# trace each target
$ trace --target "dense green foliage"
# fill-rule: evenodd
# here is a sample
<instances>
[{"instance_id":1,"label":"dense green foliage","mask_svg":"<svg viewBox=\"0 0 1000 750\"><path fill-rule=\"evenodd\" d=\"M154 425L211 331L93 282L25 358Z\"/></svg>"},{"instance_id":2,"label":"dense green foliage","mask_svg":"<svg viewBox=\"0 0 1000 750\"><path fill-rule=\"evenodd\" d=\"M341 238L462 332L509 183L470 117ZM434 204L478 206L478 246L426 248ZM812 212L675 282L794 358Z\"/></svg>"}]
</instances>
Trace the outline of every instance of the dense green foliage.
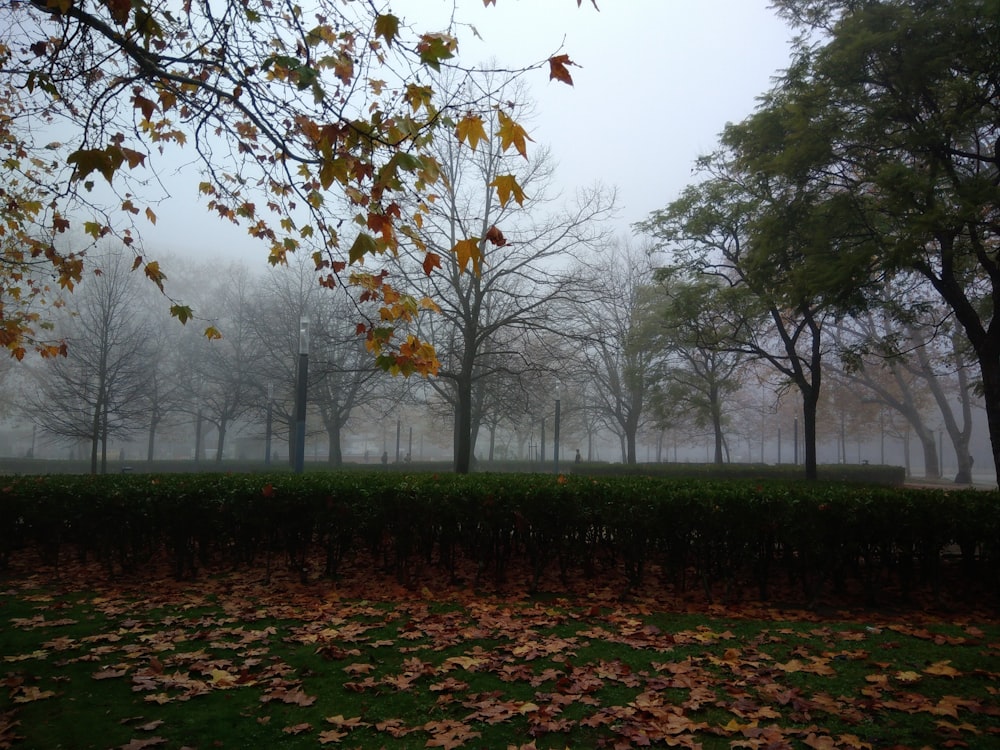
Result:
<instances>
[{"instance_id":1,"label":"dense green foliage","mask_svg":"<svg viewBox=\"0 0 1000 750\"><path fill-rule=\"evenodd\" d=\"M1000 577L1000 503L995 492L922 490L866 485L743 480L669 480L644 476L454 475L344 472L335 474L50 476L14 478L0 490L0 561L36 554L39 563L56 566L68 560L100 560L109 575L166 575L192 577L201 571L244 566L263 570L267 578L278 564L309 575L350 575L350 566L363 558L403 583L416 585L432 571L477 587L503 585L531 590L558 588L571 576L592 577L625 593L654 581L678 591L700 590L710 597L749 596L766 600L777 586L811 602L823 597L859 597L867 602L919 590L940 594L947 575L949 596L959 594L950 576L960 576L962 592L995 595Z\"/></svg>"}]
</instances>

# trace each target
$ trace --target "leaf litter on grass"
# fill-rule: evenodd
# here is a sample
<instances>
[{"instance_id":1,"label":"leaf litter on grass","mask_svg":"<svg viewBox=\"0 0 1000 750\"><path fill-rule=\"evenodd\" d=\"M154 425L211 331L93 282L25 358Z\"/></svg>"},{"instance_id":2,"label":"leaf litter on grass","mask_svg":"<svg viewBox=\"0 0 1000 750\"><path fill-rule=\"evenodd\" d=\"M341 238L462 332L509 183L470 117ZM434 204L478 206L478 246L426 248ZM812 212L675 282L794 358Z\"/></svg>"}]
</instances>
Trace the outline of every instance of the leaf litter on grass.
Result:
<instances>
[{"instance_id":1,"label":"leaf litter on grass","mask_svg":"<svg viewBox=\"0 0 1000 750\"><path fill-rule=\"evenodd\" d=\"M52 709L81 702L103 708L103 747L247 746L432 748L701 747L765 748L1000 747L1000 627L987 618L832 619L760 606L689 608L651 600L622 603L611 591L545 601L452 591L438 597L379 582L363 591L337 591L329 581L306 585L278 577L269 587L234 574L191 584L167 583L157 592L130 586L68 585L29 579L0 594L0 641L6 691L0 706L0 748L65 745L73 727L51 726Z\"/></svg>"}]
</instances>

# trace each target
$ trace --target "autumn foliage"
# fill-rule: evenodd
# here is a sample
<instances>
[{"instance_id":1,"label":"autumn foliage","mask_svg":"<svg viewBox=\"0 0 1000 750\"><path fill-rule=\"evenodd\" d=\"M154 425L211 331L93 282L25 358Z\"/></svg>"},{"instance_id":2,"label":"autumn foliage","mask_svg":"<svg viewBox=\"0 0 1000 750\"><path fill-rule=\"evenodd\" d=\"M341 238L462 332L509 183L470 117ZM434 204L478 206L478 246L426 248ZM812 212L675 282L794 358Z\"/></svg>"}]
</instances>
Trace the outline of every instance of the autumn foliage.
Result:
<instances>
[{"instance_id":1,"label":"autumn foliage","mask_svg":"<svg viewBox=\"0 0 1000 750\"><path fill-rule=\"evenodd\" d=\"M29 298L41 301L48 289L24 268L51 262L59 285L67 289L80 280L80 257L64 248L71 233L95 241L115 235L135 252L137 268L162 289L168 273L142 251L141 229L157 220L148 188L160 170L180 159L199 162L203 177L193 184L209 210L264 243L271 264L284 263L291 252L309 253L322 285L356 287L367 306L358 327L379 364L395 373L434 373L439 365L430 347L396 332L433 301L414 299L377 268L383 255L394 256L405 242L425 251L418 233L434 201L441 170L430 146L435 138L454 138L474 151L485 137L484 117L499 117L498 146L527 158L528 133L502 106L490 112L488 98L440 97L437 75L445 68L458 77L472 73L458 62L459 39L450 31L418 31L386 7L326 0L302 6L258 0L218 5L207 0L189 0L176 8L144 0L102 0L87 4L64 0L7 3L0 22L0 142L5 152L2 276L7 282L0 342L18 356L37 338ZM551 79L572 85L570 56L560 53L511 75L547 69ZM480 243L494 238L461 237L453 250L471 271L479 267ZM501 204L526 199L514 175L500 175L494 185ZM171 312L183 322L196 312L175 300ZM430 275L440 264L429 252L423 268Z\"/></svg>"}]
</instances>

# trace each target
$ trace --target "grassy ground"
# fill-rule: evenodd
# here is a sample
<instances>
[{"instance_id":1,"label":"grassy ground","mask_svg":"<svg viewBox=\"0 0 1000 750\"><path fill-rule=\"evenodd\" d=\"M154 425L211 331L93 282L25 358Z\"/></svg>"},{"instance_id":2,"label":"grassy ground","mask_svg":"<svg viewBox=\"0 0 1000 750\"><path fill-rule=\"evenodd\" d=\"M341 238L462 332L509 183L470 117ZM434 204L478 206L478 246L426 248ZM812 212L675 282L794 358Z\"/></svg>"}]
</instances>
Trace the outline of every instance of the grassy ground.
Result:
<instances>
[{"instance_id":1,"label":"grassy ground","mask_svg":"<svg viewBox=\"0 0 1000 750\"><path fill-rule=\"evenodd\" d=\"M61 571L19 571L0 581L0 655L4 685L0 700L0 748L426 748L622 748L639 746L705 748L1000 748L1000 625L987 615L948 616L831 612L826 616L747 605L730 609L639 598L624 604L602 589L572 597L510 598L461 590L413 592L374 577L347 588L323 580L304 585L279 576L267 586L238 572L186 583L138 581L104 585L97 572L79 566Z\"/></svg>"}]
</instances>

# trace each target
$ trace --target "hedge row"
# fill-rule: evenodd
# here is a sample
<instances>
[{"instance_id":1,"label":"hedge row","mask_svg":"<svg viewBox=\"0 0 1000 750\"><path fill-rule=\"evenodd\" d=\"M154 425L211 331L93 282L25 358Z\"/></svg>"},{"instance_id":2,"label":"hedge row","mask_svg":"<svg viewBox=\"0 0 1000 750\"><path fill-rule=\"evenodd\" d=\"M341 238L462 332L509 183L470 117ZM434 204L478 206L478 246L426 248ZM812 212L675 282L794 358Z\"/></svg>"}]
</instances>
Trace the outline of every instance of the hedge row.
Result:
<instances>
[{"instance_id":1,"label":"hedge row","mask_svg":"<svg viewBox=\"0 0 1000 750\"><path fill-rule=\"evenodd\" d=\"M944 572L993 598L1000 582L1000 493L970 490L944 491L827 483L684 480L631 477L520 475L415 475L347 472L330 474L46 476L9 478L0 490L0 568L16 554L36 554L44 564L61 565L76 559L100 559L110 574L147 573L166 556L176 577L192 577L200 568L257 567L269 575L276 564L303 571L318 564L329 577L339 575L348 556L370 555L388 572L409 583L433 567L477 586L502 582L532 589L577 575L592 576L626 591L651 583L683 589L697 588L714 598L752 587L753 596L768 599L775 587L791 584L808 599L851 591L871 602L883 591L941 590Z\"/></svg>"}]
</instances>

